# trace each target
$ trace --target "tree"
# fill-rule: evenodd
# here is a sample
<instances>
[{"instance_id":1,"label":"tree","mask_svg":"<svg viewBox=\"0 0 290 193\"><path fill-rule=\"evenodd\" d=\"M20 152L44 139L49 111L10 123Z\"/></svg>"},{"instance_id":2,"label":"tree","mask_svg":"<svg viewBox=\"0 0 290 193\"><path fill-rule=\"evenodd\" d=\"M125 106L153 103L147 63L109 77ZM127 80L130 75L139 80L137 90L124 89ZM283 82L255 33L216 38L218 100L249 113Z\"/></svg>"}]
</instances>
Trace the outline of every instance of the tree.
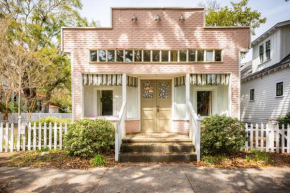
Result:
<instances>
[{"instance_id":1,"label":"tree","mask_svg":"<svg viewBox=\"0 0 290 193\"><path fill-rule=\"evenodd\" d=\"M41 90L45 92L47 104L48 105L51 98L51 95L54 89L61 87L65 87L70 88L70 63L68 58L60 49L60 37L61 27L70 26L75 26L79 27L88 26L96 26L96 21L88 22L87 19L80 16L79 11L82 7L81 0L21 0L23 1L15 0L4 0L0 2L0 20L12 18L14 22L11 26L11 38L14 38L14 42L21 42L21 45L25 51L34 53L38 58L39 65L42 59L46 58L49 65L46 68L45 74L50 74L48 79L44 83ZM25 100L29 100L35 96L37 87L25 87L23 91ZM29 73L27 71L32 70L23 68L21 79L22 84L28 82ZM31 86L30 83L26 85Z\"/></svg>"},{"instance_id":2,"label":"tree","mask_svg":"<svg viewBox=\"0 0 290 193\"><path fill-rule=\"evenodd\" d=\"M219 4L215 1L207 1L207 5L206 8L208 8L206 16L206 25L209 26L250 26L251 28L252 35L255 35L255 29L261 26L259 25L262 24L266 22L266 18L265 17L261 17L261 13L256 10L252 10L251 8L247 7L249 0L242 0L238 3L235 3L231 2L232 7L224 6L226 7L220 7L219 9Z\"/></svg>"}]
</instances>

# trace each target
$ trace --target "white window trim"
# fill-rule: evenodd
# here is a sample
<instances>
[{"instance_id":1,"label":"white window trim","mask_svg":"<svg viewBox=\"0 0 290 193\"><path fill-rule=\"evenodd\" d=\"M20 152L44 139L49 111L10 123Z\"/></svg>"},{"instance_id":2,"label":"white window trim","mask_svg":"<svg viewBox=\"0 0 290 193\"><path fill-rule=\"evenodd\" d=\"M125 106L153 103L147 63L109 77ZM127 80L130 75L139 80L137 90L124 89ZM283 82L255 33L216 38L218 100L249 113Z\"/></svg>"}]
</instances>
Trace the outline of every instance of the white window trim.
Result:
<instances>
[{"instance_id":1,"label":"white window trim","mask_svg":"<svg viewBox=\"0 0 290 193\"><path fill-rule=\"evenodd\" d=\"M109 116L105 116L97 115L98 111L97 113L98 106L96 98L97 98L97 91L108 90L112 90L113 92L113 114L111 116L118 116L116 115L115 114L117 111L116 107L116 103L114 99L115 93L115 88L104 86L105 87L95 88L94 89L94 101L95 101L93 110L96 115L102 117L109 117Z\"/></svg>"}]
</instances>

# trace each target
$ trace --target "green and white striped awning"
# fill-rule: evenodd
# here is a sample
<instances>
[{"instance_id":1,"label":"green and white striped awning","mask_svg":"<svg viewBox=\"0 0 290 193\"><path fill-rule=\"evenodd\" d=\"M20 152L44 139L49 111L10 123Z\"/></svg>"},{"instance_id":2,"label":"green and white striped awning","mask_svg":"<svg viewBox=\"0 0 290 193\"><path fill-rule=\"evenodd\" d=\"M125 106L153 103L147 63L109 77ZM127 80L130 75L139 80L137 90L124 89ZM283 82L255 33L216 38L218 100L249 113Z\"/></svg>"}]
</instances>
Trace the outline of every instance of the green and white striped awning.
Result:
<instances>
[{"instance_id":1,"label":"green and white striped awning","mask_svg":"<svg viewBox=\"0 0 290 193\"><path fill-rule=\"evenodd\" d=\"M220 85L218 84L224 85L228 85L229 83L230 75L228 74L191 74L190 77L190 84L193 85Z\"/></svg>"},{"instance_id":2,"label":"green and white striped awning","mask_svg":"<svg viewBox=\"0 0 290 193\"><path fill-rule=\"evenodd\" d=\"M83 74L83 85L87 85L104 86L122 86L122 74ZM127 76L127 86L133 87L137 87L138 85L138 78L134 77Z\"/></svg>"},{"instance_id":3,"label":"green and white striped awning","mask_svg":"<svg viewBox=\"0 0 290 193\"><path fill-rule=\"evenodd\" d=\"M175 87L184 86L185 84L185 76L180 76L182 77L177 77L174 79L175 85Z\"/></svg>"}]
</instances>

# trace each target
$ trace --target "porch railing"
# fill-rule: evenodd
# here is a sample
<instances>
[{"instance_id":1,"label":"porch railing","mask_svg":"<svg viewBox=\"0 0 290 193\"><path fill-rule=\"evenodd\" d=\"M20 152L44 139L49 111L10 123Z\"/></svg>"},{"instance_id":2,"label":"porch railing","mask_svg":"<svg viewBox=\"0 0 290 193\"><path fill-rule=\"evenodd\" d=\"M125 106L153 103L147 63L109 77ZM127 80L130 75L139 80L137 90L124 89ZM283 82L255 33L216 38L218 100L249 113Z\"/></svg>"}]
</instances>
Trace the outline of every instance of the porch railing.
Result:
<instances>
[{"instance_id":1,"label":"porch railing","mask_svg":"<svg viewBox=\"0 0 290 193\"><path fill-rule=\"evenodd\" d=\"M189 112L190 129L189 136L192 140L196 150L197 157L197 161L200 161L200 142L201 128L200 130L201 121L202 119L198 116L193 107L191 102L189 101L188 100L187 104Z\"/></svg>"},{"instance_id":2,"label":"porch railing","mask_svg":"<svg viewBox=\"0 0 290 193\"><path fill-rule=\"evenodd\" d=\"M115 133L115 160L118 161L119 161L119 154L122 143L122 140L125 136L125 122L126 106L126 102L123 102L122 105L118 118L118 120L116 124Z\"/></svg>"}]
</instances>

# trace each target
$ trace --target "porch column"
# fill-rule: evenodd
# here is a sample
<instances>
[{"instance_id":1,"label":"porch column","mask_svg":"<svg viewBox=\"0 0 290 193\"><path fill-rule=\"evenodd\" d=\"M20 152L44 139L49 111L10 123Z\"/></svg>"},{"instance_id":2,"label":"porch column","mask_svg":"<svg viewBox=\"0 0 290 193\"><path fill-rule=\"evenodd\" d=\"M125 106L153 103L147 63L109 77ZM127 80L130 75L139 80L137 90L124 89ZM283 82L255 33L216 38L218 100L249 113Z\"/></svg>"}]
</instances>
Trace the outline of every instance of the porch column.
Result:
<instances>
[{"instance_id":1,"label":"porch column","mask_svg":"<svg viewBox=\"0 0 290 193\"><path fill-rule=\"evenodd\" d=\"M127 87L127 78L126 74L122 74L122 101L123 103L126 102Z\"/></svg>"},{"instance_id":2,"label":"porch column","mask_svg":"<svg viewBox=\"0 0 290 193\"><path fill-rule=\"evenodd\" d=\"M186 92L186 105L188 105L188 101L190 100L190 74L188 73L187 72L185 80ZM186 110L186 114L188 120L189 118L189 108L187 107Z\"/></svg>"}]
</instances>

